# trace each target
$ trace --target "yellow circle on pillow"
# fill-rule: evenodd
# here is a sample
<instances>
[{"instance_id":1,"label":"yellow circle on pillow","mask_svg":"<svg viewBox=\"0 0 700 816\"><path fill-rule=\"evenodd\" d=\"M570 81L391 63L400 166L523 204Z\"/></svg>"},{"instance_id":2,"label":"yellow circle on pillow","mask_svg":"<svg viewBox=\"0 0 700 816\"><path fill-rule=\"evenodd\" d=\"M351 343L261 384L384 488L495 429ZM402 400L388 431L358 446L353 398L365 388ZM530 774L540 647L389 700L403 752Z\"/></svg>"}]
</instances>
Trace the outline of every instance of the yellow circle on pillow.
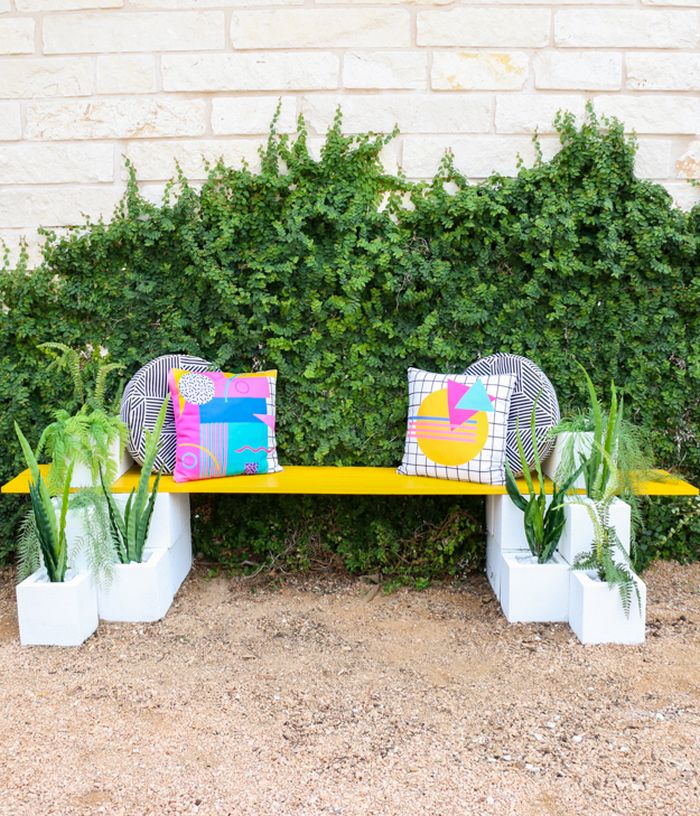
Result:
<instances>
[{"instance_id":1,"label":"yellow circle on pillow","mask_svg":"<svg viewBox=\"0 0 700 816\"><path fill-rule=\"evenodd\" d=\"M419 408L414 428L416 442L424 455L434 463L447 466L456 466L464 464L476 457L483 448L488 437L489 425L487 414L481 410L470 417L471 421L458 426L452 426L449 421L448 396L447 388L432 393L423 400Z\"/></svg>"}]
</instances>

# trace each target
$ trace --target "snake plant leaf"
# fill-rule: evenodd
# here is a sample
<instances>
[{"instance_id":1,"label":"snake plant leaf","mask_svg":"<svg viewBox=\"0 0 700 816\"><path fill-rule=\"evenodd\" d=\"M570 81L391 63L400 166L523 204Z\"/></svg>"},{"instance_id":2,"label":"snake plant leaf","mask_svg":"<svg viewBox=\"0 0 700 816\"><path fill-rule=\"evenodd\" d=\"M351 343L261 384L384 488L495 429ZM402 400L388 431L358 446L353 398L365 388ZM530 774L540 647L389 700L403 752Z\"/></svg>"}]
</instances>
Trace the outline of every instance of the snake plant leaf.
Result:
<instances>
[{"instance_id":1,"label":"snake plant leaf","mask_svg":"<svg viewBox=\"0 0 700 816\"><path fill-rule=\"evenodd\" d=\"M527 502L521 494L509 464L506 460L505 465L505 484L508 495L518 509L524 512L527 506Z\"/></svg>"}]
</instances>

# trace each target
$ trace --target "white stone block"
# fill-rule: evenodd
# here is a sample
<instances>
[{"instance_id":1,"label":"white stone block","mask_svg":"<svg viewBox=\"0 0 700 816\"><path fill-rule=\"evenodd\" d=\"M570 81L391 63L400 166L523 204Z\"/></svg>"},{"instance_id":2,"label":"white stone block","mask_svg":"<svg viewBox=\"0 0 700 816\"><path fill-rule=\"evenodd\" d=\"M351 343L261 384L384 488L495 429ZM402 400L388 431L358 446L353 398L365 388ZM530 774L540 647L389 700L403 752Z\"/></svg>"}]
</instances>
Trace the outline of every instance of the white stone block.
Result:
<instances>
[{"instance_id":1,"label":"white stone block","mask_svg":"<svg viewBox=\"0 0 700 816\"><path fill-rule=\"evenodd\" d=\"M236 139L232 140L166 140L144 140L127 144L126 153L137 169L137 177L141 180L168 180L176 174L176 160L188 179L205 179L207 174L204 161L214 164L221 157L228 166L239 167L244 160L254 169L259 166L258 150L262 143L262 139ZM125 169L122 176L126 177Z\"/></svg>"},{"instance_id":2,"label":"white stone block","mask_svg":"<svg viewBox=\"0 0 700 816\"><path fill-rule=\"evenodd\" d=\"M431 73L431 85L434 90L457 90L522 89L528 79L529 69L529 56L523 52L450 51L450 52L434 52Z\"/></svg>"},{"instance_id":3,"label":"white stone block","mask_svg":"<svg viewBox=\"0 0 700 816\"><path fill-rule=\"evenodd\" d=\"M344 132L390 132L397 123L403 133L432 133L438 122L441 131L446 133L487 132L491 126L491 100L487 97L456 93L452 95L394 94L387 93L379 95L353 95L342 98L343 128ZM309 124L318 132L325 132L332 122L339 101L336 95L305 96L302 105L302 110Z\"/></svg>"},{"instance_id":4,"label":"white stone block","mask_svg":"<svg viewBox=\"0 0 700 816\"><path fill-rule=\"evenodd\" d=\"M25 17L14 17L10 18L0 19L0 54L18 54L33 53L35 49L34 37L35 23L33 19Z\"/></svg>"},{"instance_id":5,"label":"white stone block","mask_svg":"<svg viewBox=\"0 0 700 816\"><path fill-rule=\"evenodd\" d=\"M162 55L161 68L164 91L257 91L320 90L337 88L341 61L335 54L329 53L290 52L250 54L224 54Z\"/></svg>"},{"instance_id":6,"label":"white stone block","mask_svg":"<svg viewBox=\"0 0 700 816\"><path fill-rule=\"evenodd\" d=\"M500 48L507 47L543 47L549 43L550 29L550 11L546 9L459 8L448 10L420 11L417 15L417 44L421 46L443 46L488 47Z\"/></svg>"},{"instance_id":7,"label":"white stone block","mask_svg":"<svg viewBox=\"0 0 700 816\"><path fill-rule=\"evenodd\" d=\"M215 134L235 134L242 135L267 134L278 106L280 104L280 115L276 125L277 132L290 133L295 131L297 122L296 99L292 97L264 97L246 96L235 98L213 98L212 103L212 129Z\"/></svg>"},{"instance_id":8,"label":"white stone block","mask_svg":"<svg viewBox=\"0 0 700 816\"><path fill-rule=\"evenodd\" d=\"M501 588L502 556L504 552L518 552L525 554L530 552L524 532L523 513L518 509L507 495L488 495L486 499L486 524L487 536L486 559L486 574L495 595L500 600Z\"/></svg>"},{"instance_id":9,"label":"white stone block","mask_svg":"<svg viewBox=\"0 0 700 816\"><path fill-rule=\"evenodd\" d=\"M357 89L427 89L428 70L427 65L427 54L423 52L407 51L357 51L345 53L343 63L342 83L346 88Z\"/></svg>"},{"instance_id":10,"label":"white stone block","mask_svg":"<svg viewBox=\"0 0 700 816\"><path fill-rule=\"evenodd\" d=\"M502 133L530 133L536 131L544 133L555 132L554 121L556 114L560 111L572 112L577 118L583 117L585 106L585 98L579 95L531 94L500 95L496 97L496 131Z\"/></svg>"},{"instance_id":11,"label":"white stone block","mask_svg":"<svg viewBox=\"0 0 700 816\"><path fill-rule=\"evenodd\" d=\"M633 590L629 615L625 614L618 587L601 581L594 572L578 571L570 571L570 591L569 624L580 641L585 644L615 643L620 644L639 644L645 641L646 588L643 581L635 575L634 580L639 596Z\"/></svg>"},{"instance_id":12,"label":"white stone block","mask_svg":"<svg viewBox=\"0 0 700 816\"><path fill-rule=\"evenodd\" d=\"M45 570L41 568L16 586L16 594L20 639L21 645L79 646L98 628L97 597L94 582L87 574L67 572L65 581L61 583L49 583Z\"/></svg>"},{"instance_id":13,"label":"white stone block","mask_svg":"<svg viewBox=\"0 0 700 816\"><path fill-rule=\"evenodd\" d=\"M567 563L574 564L579 556L591 552L594 541L594 527L589 508L592 508L592 501L586 497L581 496L574 498L567 498L564 504L565 526L558 548L558 552ZM628 556L630 551L631 531L631 509L629 505L616 497L610 505L609 516L609 524L616 532L623 550Z\"/></svg>"},{"instance_id":14,"label":"white stone block","mask_svg":"<svg viewBox=\"0 0 700 816\"><path fill-rule=\"evenodd\" d=\"M18 11L23 12L62 11L90 9L94 9L119 8L124 6L124 0L15 0L15 5Z\"/></svg>"},{"instance_id":15,"label":"white stone block","mask_svg":"<svg viewBox=\"0 0 700 816\"><path fill-rule=\"evenodd\" d=\"M126 622L152 622L162 619L169 609L173 599L169 553L168 549L158 549L148 553L148 558L141 563L115 564L112 579L109 585L98 587L97 593L99 617L104 620Z\"/></svg>"},{"instance_id":16,"label":"white stone block","mask_svg":"<svg viewBox=\"0 0 700 816\"><path fill-rule=\"evenodd\" d=\"M698 131L700 119L700 97L696 95L649 94L636 96L623 94L612 94L594 97L594 107L597 113L616 117L623 122L627 131L635 131L641 134L669 134L673 135L688 134L695 135Z\"/></svg>"},{"instance_id":17,"label":"white stone block","mask_svg":"<svg viewBox=\"0 0 700 816\"><path fill-rule=\"evenodd\" d=\"M329 9L309 8L246 11L234 12L231 18L230 35L232 46L237 49L315 48L335 47L406 47L411 45L411 17L405 9L362 8Z\"/></svg>"},{"instance_id":18,"label":"white stone block","mask_svg":"<svg viewBox=\"0 0 700 816\"><path fill-rule=\"evenodd\" d=\"M533 63L536 88L556 90L619 90L622 85L622 55L618 53L605 53L585 51L571 52L553 50L537 53Z\"/></svg>"},{"instance_id":19,"label":"white stone block","mask_svg":"<svg viewBox=\"0 0 700 816\"><path fill-rule=\"evenodd\" d=\"M638 177L649 179L662 179L674 176L672 156L674 145L672 141L667 139L639 139L638 148L635 158L635 172Z\"/></svg>"},{"instance_id":20,"label":"white stone block","mask_svg":"<svg viewBox=\"0 0 700 816\"><path fill-rule=\"evenodd\" d=\"M671 196L675 205L681 209L687 211L700 202L700 189L692 186L686 181L684 182L664 182L663 185Z\"/></svg>"},{"instance_id":21,"label":"white stone block","mask_svg":"<svg viewBox=\"0 0 700 816\"><path fill-rule=\"evenodd\" d=\"M82 96L91 94L94 90L92 62L90 58L78 57L62 58L42 58L4 59L0 73L0 98L23 98L65 96Z\"/></svg>"},{"instance_id":22,"label":"white stone block","mask_svg":"<svg viewBox=\"0 0 700 816\"><path fill-rule=\"evenodd\" d=\"M167 13L150 12L109 14L103 12L63 15L49 15L43 19L43 41L45 54L74 53L181 51L220 49L225 48L225 25L223 12L176 11Z\"/></svg>"},{"instance_id":23,"label":"white stone block","mask_svg":"<svg viewBox=\"0 0 700 816\"><path fill-rule=\"evenodd\" d=\"M700 90L700 53L672 53L654 52L629 53L626 57L627 79L627 86L632 89L643 90L663 90L696 91Z\"/></svg>"},{"instance_id":24,"label":"white stone block","mask_svg":"<svg viewBox=\"0 0 700 816\"><path fill-rule=\"evenodd\" d=\"M51 140L127 138L147 138L203 135L207 124L207 103L204 99L138 98L102 99L98 101L68 101L44 103L29 103L26 107L26 137L30 139Z\"/></svg>"},{"instance_id":25,"label":"white stone block","mask_svg":"<svg viewBox=\"0 0 700 816\"><path fill-rule=\"evenodd\" d=\"M676 161L675 166L676 173L679 178L692 179L700 179L700 141L694 141L680 158Z\"/></svg>"},{"instance_id":26,"label":"white stone block","mask_svg":"<svg viewBox=\"0 0 700 816\"><path fill-rule=\"evenodd\" d=\"M554 17L554 31L555 45L563 47L599 47L644 48L692 48L698 44L700 33L695 12L640 9L568 9L556 11Z\"/></svg>"},{"instance_id":27,"label":"white stone block","mask_svg":"<svg viewBox=\"0 0 700 816\"><path fill-rule=\"evenodd\" d=\"M39 188L28 188L24 189L7 187L0 190L0 222L4 227L24 229L39 226L49 227L82 224L88 215L93 221L101 216L109 217L121 197L121 191L111 187Z\"/></svg>"},{"instance_id":28,"label":"white stone block","mask_svg":"<svg viewBox=\"0 0 700 816\"><path fill-rule=\"evenodd\" d=\"M96 87L97 93L104 94L131 93L153 93L156 89L155 66L155 57L151 55L129 55L117 55L101 56L97 58L97 82Z\"/></svg>"},{"instance_id":29,"label":"white stone block","mask_svg":"<svg viewBox=\"0 0 700 816\"><path fill-rule=\"evenodd\" d=\"M11 102L0 102L0 140L17 140L21 138L22 130L20 108L19 103ZM5 227L10 225L3 224Z\"/></svg>"},{"instance_id":30,"label":"white stone block","mask_svg":"<svg viewBox=\"0 0 700 816\"><path fill-rule=\"evenodd\" d=\"M0 184L43 184L66 183L87 183L112 181L114 177L114 149L112 145L104 144L41 144L23 143L16 145L6 145L0 152Z\"/></svg>"},{"instance_id":31,"label":"white stone block","mask_svg":"<svg viewBox=\"0 0 700 816\"><path fill-rule=\"evenodd\" d=\"M521 622L567 622L569 618L569 565L556 556L546 564L538 564L536 558L530 554L516 553L504 553L502 557L500 599L504 615L510 623Z\"/></svg>"}]
</instances>

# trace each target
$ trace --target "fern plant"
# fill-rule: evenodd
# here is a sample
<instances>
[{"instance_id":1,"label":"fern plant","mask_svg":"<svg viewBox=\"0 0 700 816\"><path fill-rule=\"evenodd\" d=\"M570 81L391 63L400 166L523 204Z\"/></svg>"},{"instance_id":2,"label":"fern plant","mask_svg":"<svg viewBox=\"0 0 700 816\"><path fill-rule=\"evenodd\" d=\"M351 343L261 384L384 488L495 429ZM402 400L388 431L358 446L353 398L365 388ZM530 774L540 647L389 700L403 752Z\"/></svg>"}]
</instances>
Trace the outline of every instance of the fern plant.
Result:
<instances>
[{"instance_id":1,"label":"fern plant","mask_svg":"<svg viewBox=\"0 0 700 816\"><path fill-rule=\"evenodd\" d=\"M70 492L70 484L73 468L72 460L67 466L62 487L58 518L48 489L43 479L34 453L16 421L14 425L30 474L29 491L34 522L24 528L27 536L35 533L45 568L50 582L64 582L67 566L67 543L65 531Z\"/></svg>"},{"instance_id":2,"label":"fern plant","mask_svg":"<svg viewBox=\"0 0 700 816\"><path fill-rule=\"evenodd\" d=\"M519 429L516 421L516 440L524 477L528 488L529 496L528 501L521 493L509 464L505 462L506 480L506 489L511 500L524 514L523 522L527 542L531 552L541 565L551 559L561 538L565 522L563 498L570 490L582 470L583 464L561 485L553 483L551 503L547 503L544 479L538 452L535 426L536 398L533 407L530 420L530 430L534 454L534 462L537 479L537 490L534 485Z\"/></svg>"},{"instance_id":3,"label":"fern plant","mask_svg":"<svg viewBox=\"0 0 700 816\"><path fill-rule=\"evenodd\" d=\"M96 484L101 469L106 480L111 483L116 476L117 464L111 456L112 445L118 440L120 449L126 444L127 430L117 414L121 387L113 401L107 402L107 384L109 375L124 368L121 364L108 362L108 358L89 348L87 352L81 353L61 343L49 342L38 346L53 358L49 366L67 372L73 384L73 397L76 404L80 406L76 411L61 409L54 411L54 421L47 426L41 436L36 452L38 457L44 449L52 461L47 480L50 491L57 492L64 481L68 462L80 463L90 468L92 483ZM96 366L94 386L90 387L85 380L85 369Z\"/></svg>"},{"instance_id":4,"label":"fern plant","mask_svg":"<svg viewBox=\"0 0 700 816\"><path fill-rule=\"evenodd\" d=\"M583 504L589 515L594 529L594 539L591 551L578 556L572 568L578 570L593 570L600 580L609 584L611 590L617 585L625 614L629 616L633 593L636 594L638 606L641 613L641 599L637 585L634 580L629 559L622 546L616 531L610 524L610 507L616 496L619 487L617 467L608 460L609 477L607 486L603 495L595 500L577 497L572 500Z\"/></svg>"},{"instance_id":5,"label":"fern plant","mask_svg":"<svg viewBox=\"0 0 700 816\"><path fill-rule=\"evenodd\" d=\"M102 490L107 503L107 507L110 535L116 557L120 563L141 562L160 481L160 472L156 476L155 481L149 497L149 483L167 410L168 396L162 405L153 431L146 434L145 455L137 488L132 489L125 506L123 512L118 505L100 473Z\"/></svg>"}]
</instances>

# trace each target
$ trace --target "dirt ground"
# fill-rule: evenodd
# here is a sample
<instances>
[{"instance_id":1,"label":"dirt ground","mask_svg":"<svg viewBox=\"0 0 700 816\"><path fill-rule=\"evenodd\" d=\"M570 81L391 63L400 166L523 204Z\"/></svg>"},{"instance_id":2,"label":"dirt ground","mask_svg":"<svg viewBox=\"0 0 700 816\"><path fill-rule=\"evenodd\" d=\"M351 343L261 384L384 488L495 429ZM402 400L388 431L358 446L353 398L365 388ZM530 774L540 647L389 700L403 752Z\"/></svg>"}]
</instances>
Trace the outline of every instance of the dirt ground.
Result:
<instances>
[{"instance_id":1,"label":"dirt ground","mask_svg":"<svg viewBox=\"0 0 700 816\"><path fill-rule=\"evenodd\" d=\"M151 625L105 624L79 649L19 647L11 571L0 572L0 815L72 814L233 814L420 816L482 815L555 816L559 814L689 816L700 815L700 565L685 567L663 562L644 574L650 591L645 646L582 647L565 625L507 625L483 577L475 576L461 584L383 595L362 582L328 577L289 581L280 588L252 588L246 580L193 574L184 584L165 620Z\"/></svg>"}]
</instances>

